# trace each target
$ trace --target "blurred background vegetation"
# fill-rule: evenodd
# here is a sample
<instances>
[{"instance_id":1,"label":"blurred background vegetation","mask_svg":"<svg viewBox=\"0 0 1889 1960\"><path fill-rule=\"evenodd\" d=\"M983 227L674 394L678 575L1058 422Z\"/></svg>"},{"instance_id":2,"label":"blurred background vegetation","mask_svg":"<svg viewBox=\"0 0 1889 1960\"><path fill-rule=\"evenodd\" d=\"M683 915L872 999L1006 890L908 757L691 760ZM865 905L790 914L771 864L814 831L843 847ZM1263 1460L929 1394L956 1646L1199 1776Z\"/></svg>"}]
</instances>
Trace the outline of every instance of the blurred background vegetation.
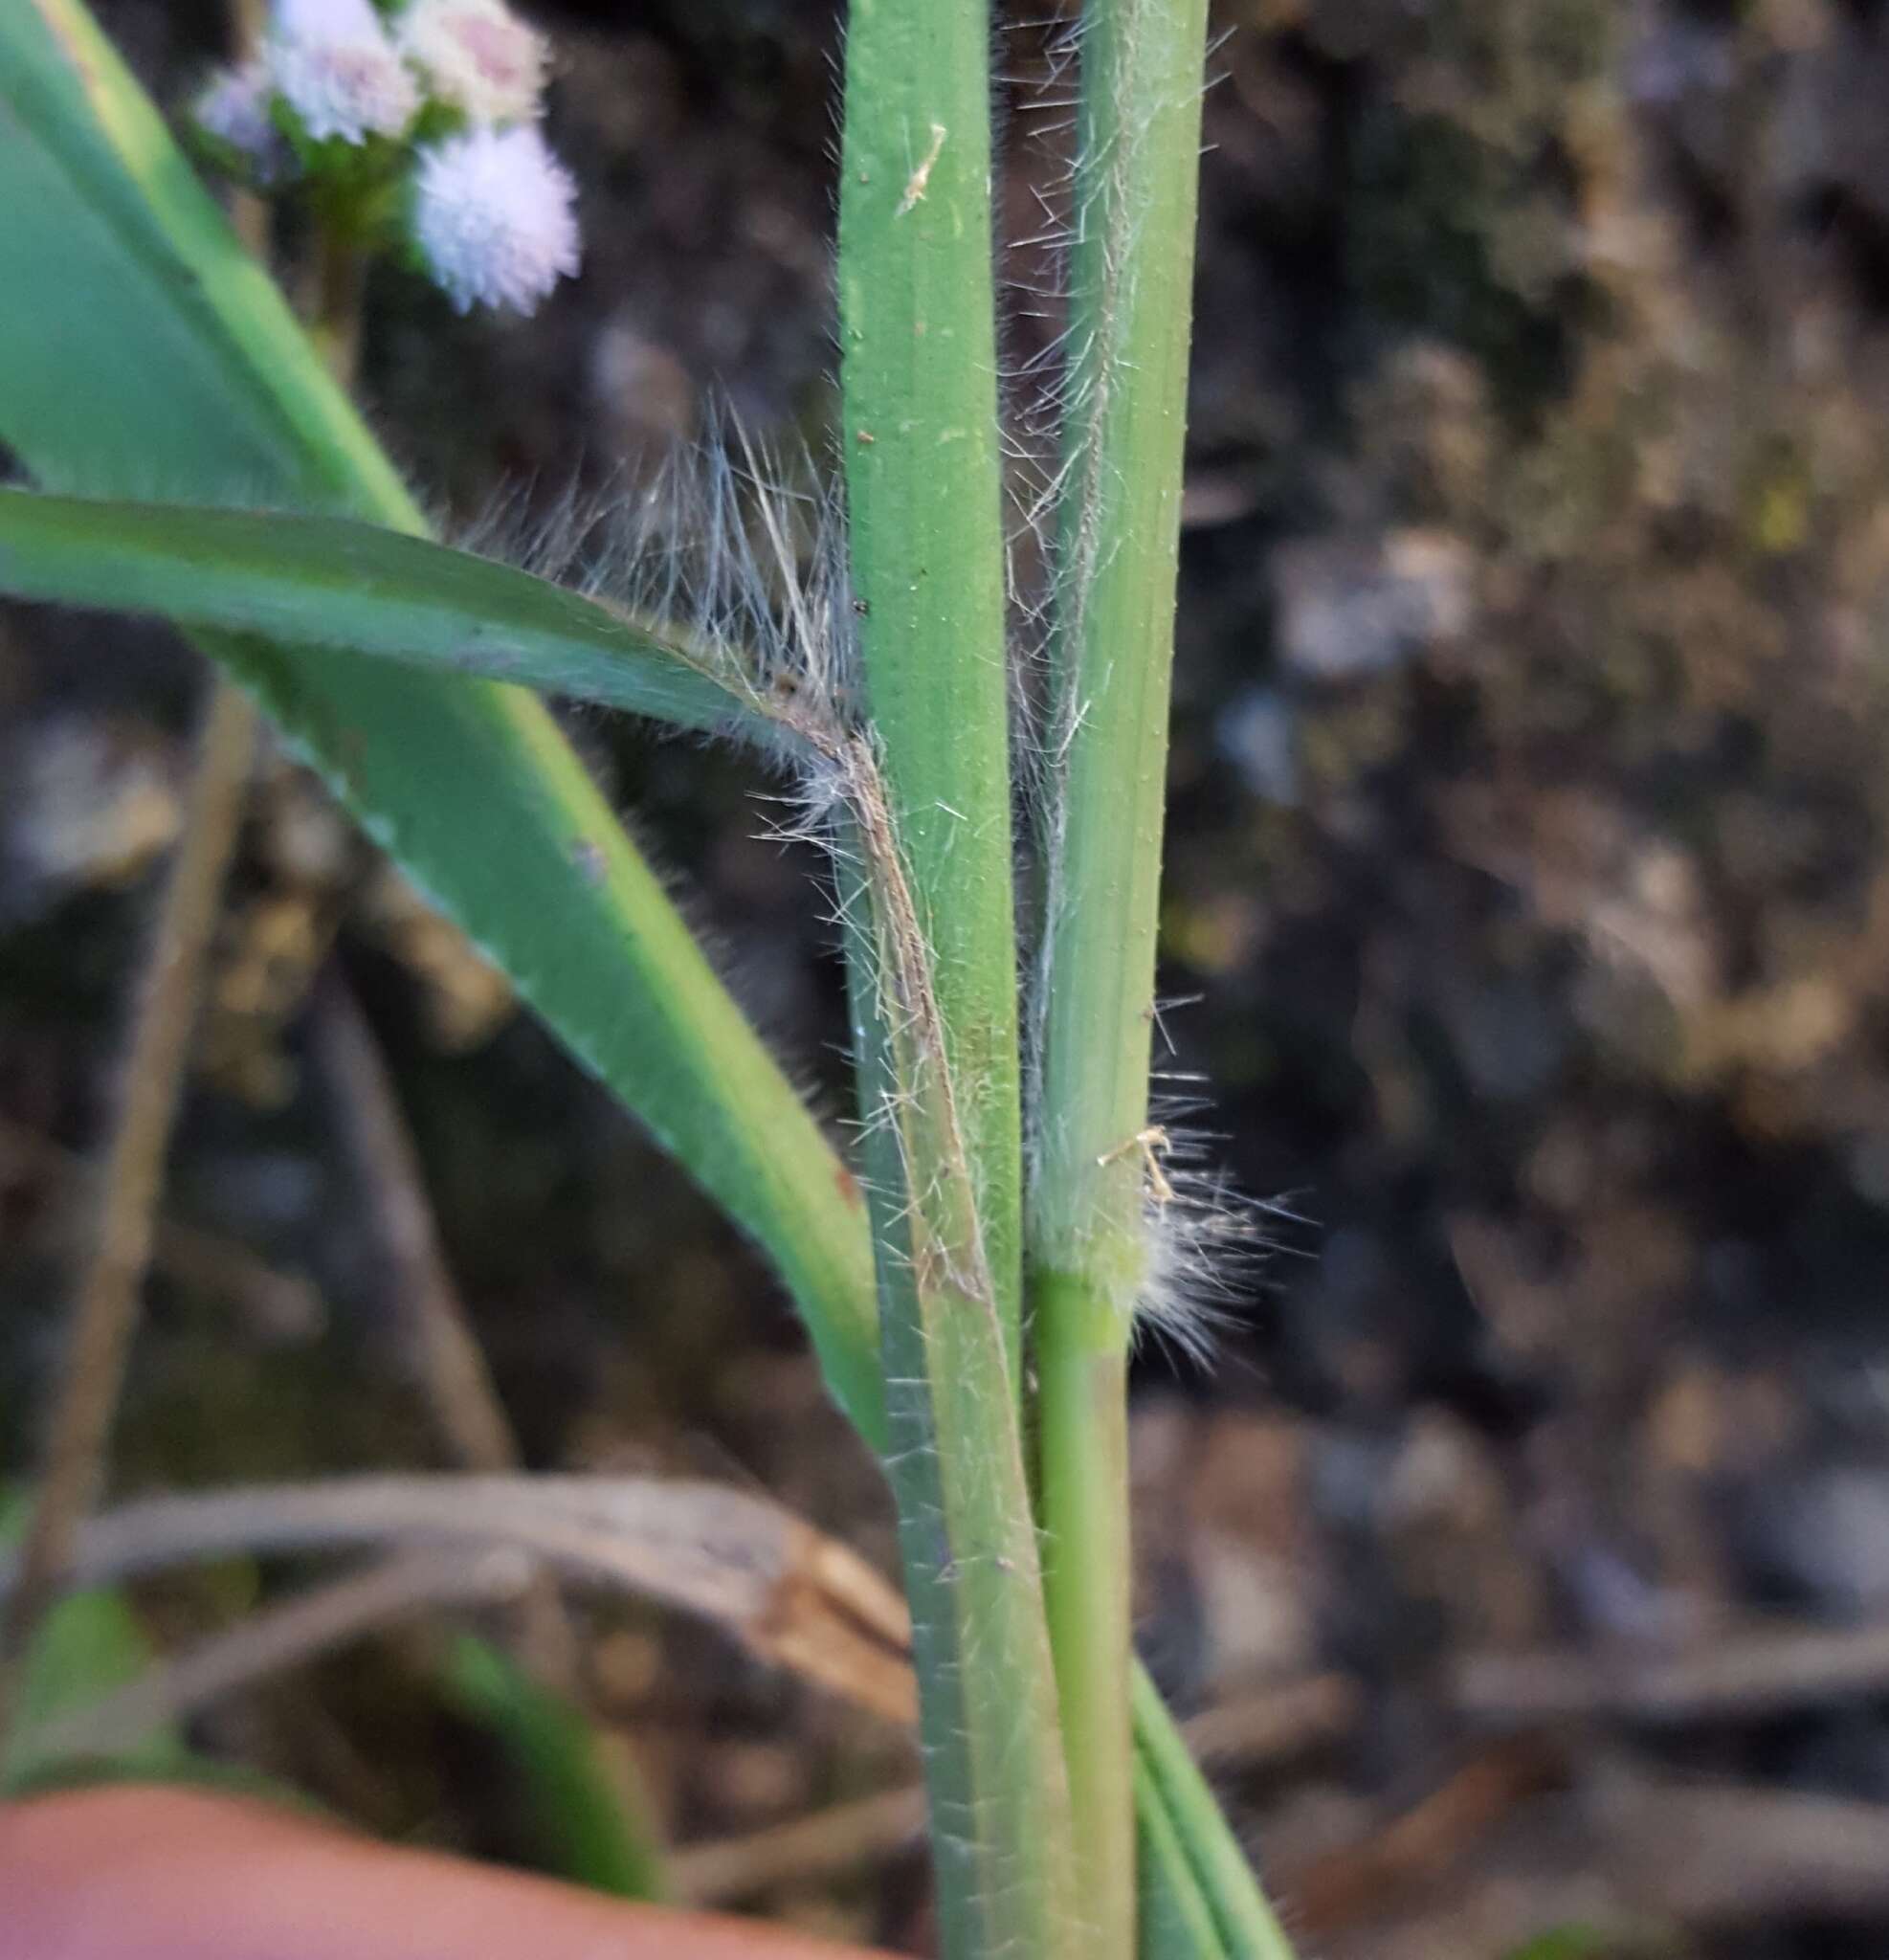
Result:
<instances>
[{"instance_id":1,"label":"blurred background vegetation","mask_svg":"<svg viewBox=\"0 0 1889 1960\"><path fill-rule=\"evenodd\" d=\"M1145 1653L1186 1704L1218 1711L1218 1771L1310 1948L1331 1960L1663 1953L1761 1960L1880 1954L1889 1927L1889 6L1852 0L1230 0L1209 97L1165 944L1172 1089L1241 1188L1280 1200L1276 1247L1205 1371L1150 1351L1135 1408ZM259 779L165 1206L171 1224L118 1436L118 1491L451 1461L415 1373L322 1003L344 986L389 1058L449 1265L534 1467L681 1470L765 1488L892 1568L887 1506L759 1263L297 771L279 759ZM470 320L394 269L371 290L362 393L421 490L461 522L509 494L523 523L575 483L630 486L727 406L765 441L823 443L831 416L832 8L794 0L543 4L561 56L552 134L582 184L587 269L526 325ZM201 672L167 633L20 610L0 612L0 1472L30 1469L154 881L178 826ZM855 1810L833 1862L739 1863L751 1834L910 1780L904 1739L689 1627L619 1607L585 1613L584 1699L635 1762L670 1838L737 1852L722 1895L918 1949L925 1939L921 1855ZM194 1737L391 1835L527 1857L504 1783L415 1632L217 1705ZM718 940L738 991L833 1114L843 1110L842 1002L807 857L770 841L738 762L580 721L578 740ZM1006 32L1010 234L1037 239L1059 167L1053 7L1033 6ZM108 0L100 16L159 99L178 103L225 45L213 0ZM293 1575L266 1563L138 1590L160 1643L223 1624ZM1768 1639L1778 1626L1833 1636L1808 1684ZM1054 332L1025 296L1009 340L1020 368ZM1015 244L1018 291L1041 282L1046 247Z\"/></svg>"}]
</instances>

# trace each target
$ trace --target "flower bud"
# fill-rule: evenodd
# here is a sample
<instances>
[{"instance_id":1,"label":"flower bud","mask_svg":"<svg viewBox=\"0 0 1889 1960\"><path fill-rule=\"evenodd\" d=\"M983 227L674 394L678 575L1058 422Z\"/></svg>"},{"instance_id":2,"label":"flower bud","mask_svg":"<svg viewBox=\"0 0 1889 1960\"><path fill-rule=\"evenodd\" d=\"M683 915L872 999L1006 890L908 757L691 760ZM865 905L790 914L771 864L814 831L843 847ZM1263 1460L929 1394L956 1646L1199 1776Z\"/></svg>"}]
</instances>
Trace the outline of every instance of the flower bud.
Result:
<instances>
[{"instance_id":1,"label":"flower bud","mask_svg":"<svg viewBox=\"0 0 1889 1960\"><path fill-rule=\"evenodd\" d=\"M460 110L474 123L507 124L534 120L539 111L547 56L545 41L510 12L500 0L412 0L396 22L397 44L434 99Z\"/></svg>"},{"instance_id":2,"label":"flower bud","mask_svg":"<svg viewBox=\"0 0 1889 1960\"><path fill-rule=\"evenodd\" d=\"M275 87L314 141L339 138L357 145L374 135L396 136L403 132L418 108L418 91L368 0L274 0L263 59Z\"/></svg>"},{"instance_id":3,"label":"flower bud","mask_svg":"<svg viewBox=\"0 0 1889 1960\"><path fill-rule=\"evenodd\" d=\"M530 313L560 279L576 272L580 257L573 179L547 148L535 126L527 124L500 130L478 126L421 151L413 189L412 225L415 241L433 277L462 313L478 302Z\"/></svg>"},{"instance_id":4,"label":"flower bud","mask_svg":"<svg viewBox=\"0 0 1889 1960\"><path fill-rule=\"evenodd\" d=\"M255 61L214 73L196 98L189 114L197 128L224 152L233 153L233 163L242 166L249 182L263 188L279 182L293 173L294 160L290 149L269 115L274 83L262 62Z\"/></svg>"}]
</instances>

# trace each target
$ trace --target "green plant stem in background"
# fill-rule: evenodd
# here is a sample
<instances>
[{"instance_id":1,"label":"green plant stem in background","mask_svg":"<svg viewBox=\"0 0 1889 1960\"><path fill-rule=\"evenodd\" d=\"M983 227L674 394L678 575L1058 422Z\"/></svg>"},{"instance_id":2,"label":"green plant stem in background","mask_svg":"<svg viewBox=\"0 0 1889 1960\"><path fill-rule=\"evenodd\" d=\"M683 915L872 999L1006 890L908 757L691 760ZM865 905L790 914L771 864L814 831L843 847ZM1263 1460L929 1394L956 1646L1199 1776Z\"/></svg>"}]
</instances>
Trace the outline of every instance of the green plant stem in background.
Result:
<instances>
[{"instance_id":1,"label":"green plant stem in background","mask_svg":"<svg viewBox=\"0 0 1889 1960\"><path fill-rule=\"evenodd\" d=\"M1124 1354L1148 1266L1145 1190L1161 1186L1147 1106L1185 414L1206 0L1090 0L1083 12L1062 467L1052 628L1054 770L1046 830L1049 862L1038 1008L1041 1017L1030 1252L1033 1335L1042 1385L1040 1481L1048 1588L1085 1893L1107 1903L1111 1952L1124 1952L1133 1931L1133 1886Z\"/></svg>"},{"instance_id":2,"label":"green plant stem in background","mask_svg":"<svg viewBox=\"0 0 1889 1960\"><path fill-rule=\"evenodd\" d=\"M1157 1860L1172 1876L1167 1882L1182 1904L1183 1918L1193 1917L1186 1902L1190 1891L1206 1904L1229 1960L1297 1960L1292 1947L1266 1900L1248 1861L1152 1682L1138 1664L1132 1671L1131 1695L1137 1753L1137 1793L1143 1820L1144 1858ZM1143 1943L1144 1960L1206 1959L1197 1948L1153 1946ZM1183 1881L1172 1860L1176 1848L1185 1861L1191 1883Z\"/></svg>"},{"instance_id":3,"label":"green plant stem in background","mask_svg":"<svg viewBox=\"0 0 1889 1960\"><path fill-rule=\"evenodd\" d=\"M1139 1757L1135 1766L1136 1808L1141 1822L1138 1874L1138 1949L1148 1957L1188 1955L1189 1960L1229 1960L1230 1949L1167 1810L1150 1767Z\"/></svg>"},{"instance_id":4,"label":"green plant stem in background","mask_svg":"<svg viewBox=\"0 0 1889 1960\"><path fill-rule=\"evenodd\" d=\"M309 293L303 315L310 336L322 361L346 389L358 376L368 261L366 251L333 222L318 224L308 278Z\"/></svg>"},{"instance_id":5,"label":"green plant stem in background","mask_svg":"<svg viewBox=\"0 0 1889 1960\"><path fill-rule=\"evenodd\" d=\"M995 1284L1013 1384L1020 1382L1021 1152L1002 492L994 333L990 174L989 14L985 0L854 0L848 28L839 230L842 418L850 546L867 699L922 929L932 948L937 993L977 1183L987 1261Z\"/></svg>"},{"instance_id":6,"label":"green plant stem in background","mask_svg":"<svg viewBox=\"0 0 1889 1960\"><path fill-rule=\"evenodd\" d=\"M463 1711L494 1731L522 1782L527 1819L547 1870L613 1896L656 1902L668 1897L663 1850L649 1804L629 1759L613 1765L603 1757L607 1742L569 1701L543 1686L503 1651L469 1635L453 1641L443 1668L447 1693Z\"/></svg>"}]
</instances>

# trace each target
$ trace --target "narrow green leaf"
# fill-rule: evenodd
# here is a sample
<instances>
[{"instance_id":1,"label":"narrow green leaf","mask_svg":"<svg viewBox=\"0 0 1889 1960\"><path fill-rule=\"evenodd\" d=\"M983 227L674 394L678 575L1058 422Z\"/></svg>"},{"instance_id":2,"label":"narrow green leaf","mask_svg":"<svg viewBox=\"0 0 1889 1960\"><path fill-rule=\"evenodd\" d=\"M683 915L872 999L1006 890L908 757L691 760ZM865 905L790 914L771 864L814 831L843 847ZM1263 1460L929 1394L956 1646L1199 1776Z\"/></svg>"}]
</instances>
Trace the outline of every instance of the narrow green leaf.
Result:
<instances>
[{"instance_id":1,"label":"narrow green leaf","mask_svg":"<svg viewBox=\"0 0 1889 1960\"><path fill-rule=\"evenodd\" d=\"M140 1678L153 1662L154 1653L130 1606L117 1590L96 1589L69 1594L56 1603L40 1622L24 1659L16 1716L0 1749L0 1793L14 1792L71 1770L71 1760L53 1757L35 1746L35 1729ZM159 1773L185 1759L183 1739L173 1725L160 1725L116 1760L149 1773ZM0 1495L0 1548L16 1540L26 1507L16 1495Z\"/></svg>"},{"instance_id":2,"label":"narrow green leaf","mask_svg":"<svg viewBox=\"0 0 1889 1960\"><path fill-rule=\"evenodd\" d=\"M1095 0L1085 12L1064 465L1053 639L1058 767L1050 783L1050 880L1038 1009L1042 1017L1041 1140L1032 1215L1032 1270L1070 1277L1060 1322L1091 1348L1122 1348L1146 1275L1144 1186L1167 758L1206 0Z\"/></svg>"},{"instance_id":3,"label":"narrow green leaf","mask_svg":"<svg viewBox=\"0 0 1889 1960\"><path fill-rule=\"evenodd\" d=\"M662 1849L648 1814L639 1814L623 1782L603 1760L599 1743L577 1709L541 1684L500 1649L468 1634L452 1642L444 1672L449 1695L463 1711L492 1730L519 1773L537 1850L549 1871L593 1889L633 1900L658 1901L667 1896Z\"/></svg>"},{"instance_id":4,"label":"narrow green leaf","mask_svg":"<svg viewBox=\"0 0 1889 1960\"><path fill-rule=\"evenodd\" d=\"M1138 1897L1139 1904L1137 1950L1140 1960L1231 1960L1229 1949L1146 1763L1138 1760L1135 1767L1136 1808L1139 1824Z\"/></svg>"},{"instance_id":5,"label":"narrow green leaf","mask_svg":"<svg viewBox=\"0 0 1889 1960\"><path fill-rule=\"evenodd\" d=\"M539 701L512 687L426 676L353 656L200 631L200 643L242 678L377 839L514 980L524 996L774 1259L805 1316L833 1393L870 1441L884 1440L870 1249L861 1196ZM0 306L0 435L41 479L102 495L176 494L343 511L418 535L419 511L265 277L249 259L122 65L77 0L9 0L0 20L0 292L33 300Z\"/></svg>"},{"instance_id":6,"label":"narrow green leaf","mask_svg":"<svg viewBox=\"0 0 1889 1960\"><path fill-rule=\"evenodd\" d=\"M1132 1145L1146 1122L1175 603L1207 0L1089 0L1083 22L1066 409L1053 632L1056 771L1051 782L1051 878L1039 1006L1043 1018L1043 1164L1033 1209L1033 1263L1078 1275L1099 1293L1100 1334L1124 1342L1144 1279L1142 1218L1145 1157Z\"/></svg>"},{"instance_id":7,"label":"narrow green leaf","mask_svg":"<svg viewBox=\"0 0 1889 1960\"><path fill-rule=\"evenodd\" d=\"M376 525L342 519L67 499L19 490L0 490L0 591L15 597L168 616L177 622L386 657L438 674L515 681L538 692L623 708L681 727L767 733L772 727L726 663L667 634L516 568Z\"/></svg>"},{"instance_id":8,"label":"narrow green leaf","mask_svg":"<svg viewBox=\"0 0 1889 1960\"><path fill-rule=\"evenodd\" d=\"M1207 1904L1229 1960L1295 1960L1294 1950L1166 1705L1145 1670L1138 1664L1133 1668L1131 1691L1136 1752L1137 1801L1141 1814L1144 1858L1154 1857L1172 1867L1177 1854L1184 1860L1193 1889ZM1176 1869L1172 1883L1183 1894L1189 1888ZM1185 1960L1211 1960L1211 1955L1189 1953ZM1178 1954L1163 1953L1159 1960L1181 1960Z\"/></svg>"}]
</instances>

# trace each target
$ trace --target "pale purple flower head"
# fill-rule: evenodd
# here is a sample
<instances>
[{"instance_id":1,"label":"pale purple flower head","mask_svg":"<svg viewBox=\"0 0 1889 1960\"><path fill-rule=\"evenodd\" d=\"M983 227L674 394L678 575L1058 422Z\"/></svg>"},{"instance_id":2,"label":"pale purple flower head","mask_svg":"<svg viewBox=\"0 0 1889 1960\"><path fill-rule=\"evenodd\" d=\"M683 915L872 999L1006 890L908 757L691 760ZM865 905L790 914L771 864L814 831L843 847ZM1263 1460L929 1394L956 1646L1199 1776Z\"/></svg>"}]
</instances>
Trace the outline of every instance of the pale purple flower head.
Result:
<instances>
[{"instance_id":1,"label":"pale purple flower head","mask_svg":"<svg viewBox=\"0 0 1889 1960\"><path fill-rule=\"evenodd\" d=\"M273 0L263 56L273 85L316 141L337 137L361 145L371 135L396 136L403 132L419 107L419 91L394 48L369 0Z\"/></svg>"},{"instance_id":2,"label":"pale purple flower head","mask_svg":"<svg viewBox=\"0 0 1889 1960\"><path fill-rule=\"evenodd\" d=\"M217 70L197 96L190 112L197 126L208 136L228 146L245 159L256 184L274 184L291 173L294 160L287 145L270 116L270 103L275 84L262 62L250 61L238 67Z\"/></svg>"},{"instance_id":3,"label":"pale purple flower head","mask_svg":"<svg viewBox=\"0 0 1889 1960\"><path fill-rule=\"evenodd\" d=\"M473 123L507 124L534 120L539 111L547 57L545 40L512 14L501 0L411 0L396 22L397 44L434 98L462 111Z\"/></svg>"},{"instance_id":4,"label":"pale purple flower head","mask_svg":"<svg viewBox=\"0 0 1889 1960\"><path fill-rule=\"evenodd\" d=\"M380 16L371 0L270 0L268 26L271 33L281 37L316 41L362 38L381 30Z\"/></svg>"},{"instance_id":5,"label":"pale purple flower head","mask_svg":"<svg viewBox=\"0 0 1889 1960\"><path fill-rule=\"evenodd\" d=\"M580 258L573 179L548 149L535 126L527 124L500 130L478 126L420 151L412 207L412 233L433 277L463 314L476 303L531 313L561 278L576 273Z\"/></svg>"}]
</instances>

